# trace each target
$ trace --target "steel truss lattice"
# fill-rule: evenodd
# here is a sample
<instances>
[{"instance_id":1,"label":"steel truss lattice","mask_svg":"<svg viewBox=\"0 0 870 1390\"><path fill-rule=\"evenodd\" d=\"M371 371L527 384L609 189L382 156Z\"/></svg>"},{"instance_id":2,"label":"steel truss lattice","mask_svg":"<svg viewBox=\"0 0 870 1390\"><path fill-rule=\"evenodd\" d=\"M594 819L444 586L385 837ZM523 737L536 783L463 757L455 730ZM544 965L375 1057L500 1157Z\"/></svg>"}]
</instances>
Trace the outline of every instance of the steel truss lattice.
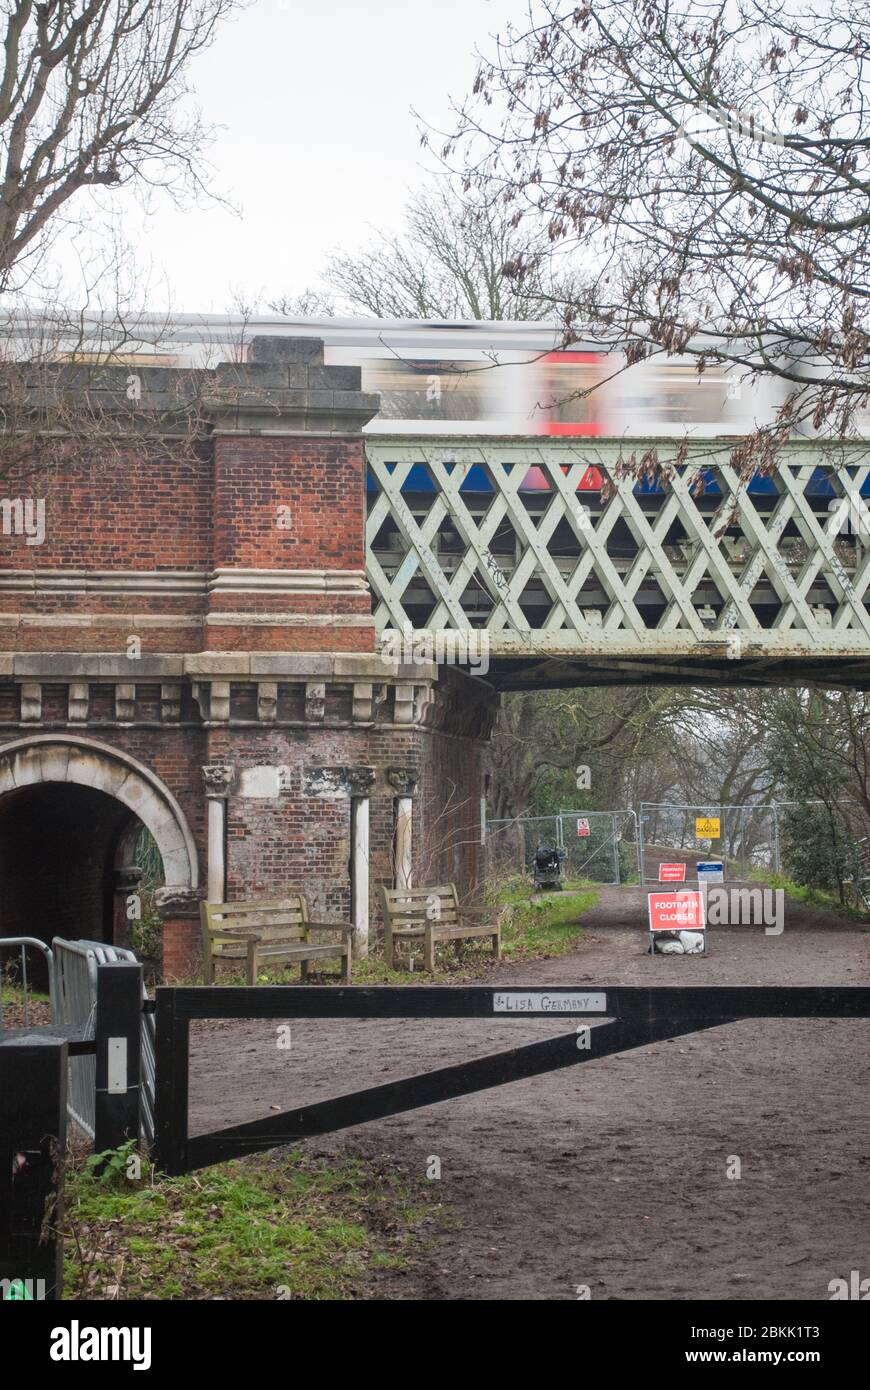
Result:
<instances>
[{"instance_id":1,"label":"steel truss lattice","mask_svg":"<svg viewBox=\"0 0 870 1390\"><path fill-rule=\"evenodd\" d=\"M870 515L861 493L870 473L870 451L860 443L832 446L804 440L785 447L764 490L742 486L731 460L732 442L697 443L663 490L642 489L624 469L629 450L618 441L367 439L370 508L367 527L368 572L378 629L483 630L493 656L706 658L730 660L870 657ZM674 459L673 441L631 441L636 458L654 448L662 465ZM598 469L604 490L578 490L589 469ZM528 489L529 469L539 469L537 490Z\"/></svg>"}]
</instances>

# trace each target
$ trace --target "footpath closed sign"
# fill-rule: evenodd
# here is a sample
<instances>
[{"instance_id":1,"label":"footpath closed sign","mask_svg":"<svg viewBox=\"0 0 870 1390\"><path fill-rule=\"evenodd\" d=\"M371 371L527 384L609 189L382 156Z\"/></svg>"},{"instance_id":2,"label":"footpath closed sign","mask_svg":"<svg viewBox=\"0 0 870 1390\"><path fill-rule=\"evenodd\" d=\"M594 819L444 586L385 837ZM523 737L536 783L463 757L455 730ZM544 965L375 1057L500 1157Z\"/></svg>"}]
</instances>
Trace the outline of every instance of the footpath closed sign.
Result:
<instances>
[{"instance_id":1,"label":"footpath closed sign","mask_svg":"<svg viewBox=\"0 0 870 1390\"><path fill-rule=\"evenodd\" d=\"M589 820L584 818L577 819L577 837L590 837L590 827Z\"/></svg>"},{"instance_id":2,"label":"footpath closed sign","mask_svg":"<svg viewBox=\"0 0 870 1390\"><path fill-rule=\"evenodd\" d=\"M659 882L681 882L685 881L686 873L686 867L685 863L661 863L659 866Z\"/></svg>"},{"instance_id":3,"label":"footpath closed sign","mask_svg":"<svg viewBox=\"0 0 870 1390\"><path fill-rule=\"evenodd\" d=\"M701 817L695 819L695 832L696 838L715 839L719 839L721 834L720 827L720 818L716 817Z\"/></svg>"},{"instance_id":4,"label":"footpath closed sign","mask_svg":"<svg viewBox=\"0 0 870 1390\"><path fill-rule=\"evenodd\" d=\"M689 890L675 893L655 892L648 895L649 913L649 932L666 931L672 932L681 930L698 931L705 931L704 895L702 891Z\"/></svg>"}]
</instances>

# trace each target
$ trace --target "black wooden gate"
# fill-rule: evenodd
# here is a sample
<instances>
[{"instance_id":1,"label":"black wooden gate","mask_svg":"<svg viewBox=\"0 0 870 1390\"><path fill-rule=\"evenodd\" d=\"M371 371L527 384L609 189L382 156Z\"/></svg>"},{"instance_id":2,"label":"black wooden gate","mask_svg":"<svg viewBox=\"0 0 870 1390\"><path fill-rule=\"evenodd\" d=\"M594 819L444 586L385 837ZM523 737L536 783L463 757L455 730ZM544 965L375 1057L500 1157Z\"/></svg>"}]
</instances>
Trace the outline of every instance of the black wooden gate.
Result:
<instances>
[{"instance_id":1,"label":"black wooden gate","mask_svg":"<svg viewBox=\"0 0 870 1390\"><path fill-rule=\"evenodd\" d=\"M156 1163L165 1173L177 1174L264 1149L376 1119L659 1041L748 1018L870 1018L870 987L606 987L602 988L382 987L228 987L165 987L157 990ZM195 1137L188 1134L189 1024L193 1019L400 1018L536 1018L553 1017L591 1024L589 1038L578 1039L577 1028L549 1039L348 1094Z\"/></svg>"}]
</instances>

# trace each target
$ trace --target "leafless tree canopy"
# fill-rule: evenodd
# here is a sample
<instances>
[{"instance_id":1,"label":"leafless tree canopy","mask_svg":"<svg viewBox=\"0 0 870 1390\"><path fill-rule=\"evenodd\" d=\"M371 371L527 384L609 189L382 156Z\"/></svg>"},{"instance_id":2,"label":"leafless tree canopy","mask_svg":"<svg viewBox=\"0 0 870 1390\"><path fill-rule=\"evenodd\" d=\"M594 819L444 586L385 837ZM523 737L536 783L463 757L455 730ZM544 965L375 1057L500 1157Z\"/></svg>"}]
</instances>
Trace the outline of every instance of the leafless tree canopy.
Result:
<instances>
[{"instance_id":1,"label":"leafless tree canopy","mask_svg":"<svg viewBox=\"0 0 870 1390\"><path fill-rule=\"evenodd\" d=\"M218 21L237 4L235 0L61 0L0 0L0 290L22 285L61 226L73 216L73 201L82 190L142 183L176 192L199 182L198 163L207 134L195 110L184 105L186 70L192 57L211 41Z\"/></svg>"},{"instance_id":2,"label":"leafless tree canopy","mask_svg":"<svg viewBox=\"0 0 870 1390\"><path fill-rule=\"evenodd\" d=\"M498 203L493 205L442 179L413 197L406 208L404 231L397 233L380 232L369 246L358 253L336 252L330 257L323 277L330 290L352 310L382 318L522 320L554 316L569 287L554 271L552 246L543 228L514 227L511 212ZM525 272L521 279L505 274L505 266L521 256Z\"/></svg>"},{"instance_id":3,"label":"leafless tree canopy","mask_svg":"<svg viewBox=\"0 0 870 1390\"><path fill-rule=\"evenodd\" d=\"M795 392L765 444L769 448L801 419L835 435L849 435L870 394L870 131L868 123L870 19L850 0L661 0L607 0L564 6L553 0L535 0L525 32L511 31L484 63L445 154L488 199L499 198L521 226L527 215L544 216L552 244L572 251L589 277L588 289L563 303L567 338L587 327L603 334L633 362L658 353L693 353L699 363L728 361L793 382ZM534 271L521 253L507 267L519 291Z\"/></svg>"}]
</instances>

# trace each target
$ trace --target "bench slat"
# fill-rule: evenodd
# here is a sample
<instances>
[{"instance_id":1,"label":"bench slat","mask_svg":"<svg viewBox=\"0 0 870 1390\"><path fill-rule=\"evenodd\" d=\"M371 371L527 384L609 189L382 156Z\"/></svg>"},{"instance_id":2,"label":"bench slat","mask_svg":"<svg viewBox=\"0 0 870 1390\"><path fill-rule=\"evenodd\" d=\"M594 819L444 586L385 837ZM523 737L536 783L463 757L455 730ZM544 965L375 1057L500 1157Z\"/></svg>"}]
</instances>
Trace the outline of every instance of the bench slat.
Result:
<instances>
[{"instance_id":1,"label":"bench slat","mask_svg":"<svg viewBox=\"0 0 870 1390\"><path fill-rule=\"evenodd\" d=\"M331 945L323 945L313 946L309 944L304 944L287 948L271 947L268 944L257 950L257 956L261 959L276 955L280 955L289 959L324 957L342 955L346 954L346 948L338 943Z\"/></svg>"}]
</instances>

